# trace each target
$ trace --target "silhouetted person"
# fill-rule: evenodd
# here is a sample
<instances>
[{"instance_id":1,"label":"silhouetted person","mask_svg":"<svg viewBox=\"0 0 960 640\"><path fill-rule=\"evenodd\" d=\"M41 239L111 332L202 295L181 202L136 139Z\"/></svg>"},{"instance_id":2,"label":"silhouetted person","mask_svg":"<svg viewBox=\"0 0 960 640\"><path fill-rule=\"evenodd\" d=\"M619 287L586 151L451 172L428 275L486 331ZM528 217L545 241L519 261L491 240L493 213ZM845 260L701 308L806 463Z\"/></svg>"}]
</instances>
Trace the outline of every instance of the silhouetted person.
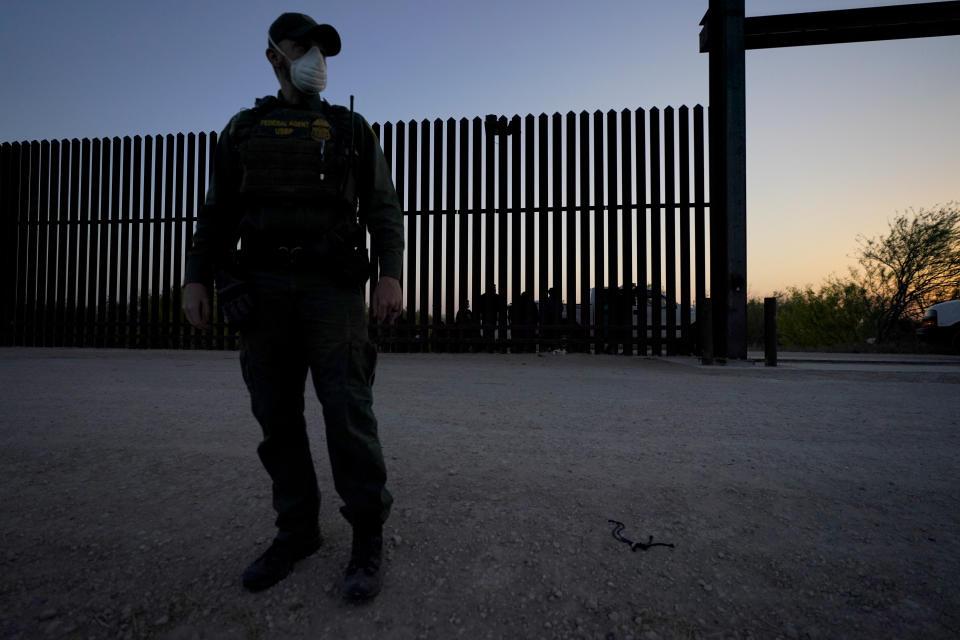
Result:
<instances>
[{"instance_id":1,"label":"silhouetted person","mask_svg":"<svg viewBox=\"0 0 960 640\"><path fill-rule=\"evenodd\" d=\"M530 293L525 291L520 295L519 300L509 308L509 320L511 327L511 334L515 345L512 351L519 352L526 352L535 351L536 330L539 323L539 313L537 304Z\"/></svg>"},{"instance_id":2,"label":"silhouetted person","mask_svg":"<svg viewBox=\"0 0 960 640\"><path fill-rule=\"evenodd\" d=\"M492 289L482 295L479 308L482 337L488 351L492 352L496 337L496 333L500 318L501 308L500 296L496 293L496 285L492 285Z\"/></svg>"},{"instance_id":3,"label":"silhouetted person","mask_svg":"<svg viewBox=\"0 0 960 640\"><path fill-rule=\"evenodd\" d=\"M470 306L469 300L467 300L464 307L458 310L455 318L455 322L457 334L457 350L468 351L473 351L478 332L476 326Z\"/></svg>"},{"instance_id":4,"label":"silhouetted person","mask_svg":"<svg viewBox=\"0 0 960 640\"><path fill-rule=\"evenodd\" d=\"M561 318L562 304L559 296L555 288L551 287L548 291L546 302L542 305L541 314L542 319L541 324L541 333L545 339L546 345L549 349L554 349L559 346L559 342Z\"/></svg>"},{"instance_id":5,"label":"silhouetted person","mask_svg":"<svg viewBox=\"0 0 960 640\"><path fill-rule=\"evenodd\" d=\"M397 317L394 322L392 333L392 352L405 352L409 351L410 345L410 327L405 317Z\"/></svg>"},{"instance_id":6,"label":"silhouetted person","mask_svg":"<svg viewBox=\"0 0 960 640\"><path fill-rule=\"evenodd\" d=\"M431 350L434 352L444 352L447 350L449 339L448 335L450 330L442 319L438 319L431 330L431 337L430 341L431 345Z\"/></svg>"},{"instance_id":7,"label":"silhouetted person","mask_svg":"<svg viewBox=\"0 0 960 640\"><path fill-rule=\"evenodd\" d=\"M616 313L617 335L617 341L623 345L623 353L627 355L631 354L633 350L632 342L633 332L633 306L635 298L634 283L630 284L618 290L618 300Z\"/></svg>"}]
</instances>

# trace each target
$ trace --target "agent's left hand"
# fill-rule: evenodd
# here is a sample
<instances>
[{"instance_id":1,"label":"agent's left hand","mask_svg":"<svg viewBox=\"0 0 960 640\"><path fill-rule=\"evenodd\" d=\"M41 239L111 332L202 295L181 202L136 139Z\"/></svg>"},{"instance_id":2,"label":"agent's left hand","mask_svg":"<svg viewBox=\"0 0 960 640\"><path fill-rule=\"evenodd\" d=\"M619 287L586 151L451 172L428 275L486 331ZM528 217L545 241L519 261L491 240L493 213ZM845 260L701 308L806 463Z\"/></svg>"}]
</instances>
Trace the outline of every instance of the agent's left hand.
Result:
<instances>
[{"instance_id":1,"label":"agent's left hand","mask_svg":"<svg viewBox=\"0 0 960 640\"><path fill-rule=\"evenodd\" d=\"M385 322L392 323L394 319L400 316L402 305L402 291L399 281L394 277L384 276L380 278L373 295L372 302L373 312L375 320L379 323Z\"/></svg>"}]
</instances>

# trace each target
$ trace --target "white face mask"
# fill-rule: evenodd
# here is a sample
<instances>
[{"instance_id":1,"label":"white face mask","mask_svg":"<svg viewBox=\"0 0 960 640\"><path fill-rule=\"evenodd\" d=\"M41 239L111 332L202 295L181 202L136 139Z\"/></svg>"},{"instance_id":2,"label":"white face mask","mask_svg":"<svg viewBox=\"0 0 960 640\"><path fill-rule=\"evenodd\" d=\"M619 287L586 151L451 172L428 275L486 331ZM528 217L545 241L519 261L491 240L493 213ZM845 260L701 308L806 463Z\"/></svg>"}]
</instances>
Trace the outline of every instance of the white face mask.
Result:
<instances>
[{"instance_id":1,"label":"white face mask","mask_svg":"<svg viewBox=\"0 0 960 640\"><path fill-rule=\"evenodd\" d=\"M310 95L319 93L325 89L327 77L325 57L317 46L312 47L308 52L296 60L290 60L271 39L274 48L290 61L290 72L291 80L295 87L304 93Z\"/></svg>"}]
</instances>

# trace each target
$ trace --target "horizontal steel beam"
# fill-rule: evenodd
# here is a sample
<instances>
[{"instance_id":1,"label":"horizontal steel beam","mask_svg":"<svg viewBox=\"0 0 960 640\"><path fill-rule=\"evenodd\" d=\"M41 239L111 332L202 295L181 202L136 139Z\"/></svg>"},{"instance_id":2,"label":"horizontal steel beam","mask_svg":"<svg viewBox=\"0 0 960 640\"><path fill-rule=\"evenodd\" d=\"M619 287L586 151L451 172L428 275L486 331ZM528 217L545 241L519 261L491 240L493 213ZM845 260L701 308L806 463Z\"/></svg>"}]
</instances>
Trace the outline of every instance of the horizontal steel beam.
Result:
<instances>
[{"instance_id":1,"label":"horizontal steel beam","mask_svg":"<svg viewBox=\"0 0 960 640\"><path fill-rule=\"evenodd\" d=\"M758 49L928 37L960 35L960 0L829 11L747 17L744 21L744 49ZM704 26L700 33L700 52L710 52L709 24L706 14L700 24Z\"/></svg>"}]
</instances>

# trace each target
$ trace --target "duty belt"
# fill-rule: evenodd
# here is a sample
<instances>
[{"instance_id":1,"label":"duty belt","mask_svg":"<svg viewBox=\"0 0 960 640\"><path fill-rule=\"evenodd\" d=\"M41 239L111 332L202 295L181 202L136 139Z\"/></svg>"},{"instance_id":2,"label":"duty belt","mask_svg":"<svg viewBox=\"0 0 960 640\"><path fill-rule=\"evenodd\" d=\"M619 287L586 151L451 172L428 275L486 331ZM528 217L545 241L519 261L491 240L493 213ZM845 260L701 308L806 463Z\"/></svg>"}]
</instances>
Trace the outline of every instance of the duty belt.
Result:
<instances>
[{"instance_id":1,"label":"duty belt","mask_svg":"<svg viewBox=\"0 0 960 640\"><path fill-rule=\"evenodd\" d=\"M345 248L341 243L338 247L325 236L320 241L292 246L267 243L245 242L240 254L241 263L247 268L276 268L305 269L328 264Z\"/></svg>"}]
</instances>

